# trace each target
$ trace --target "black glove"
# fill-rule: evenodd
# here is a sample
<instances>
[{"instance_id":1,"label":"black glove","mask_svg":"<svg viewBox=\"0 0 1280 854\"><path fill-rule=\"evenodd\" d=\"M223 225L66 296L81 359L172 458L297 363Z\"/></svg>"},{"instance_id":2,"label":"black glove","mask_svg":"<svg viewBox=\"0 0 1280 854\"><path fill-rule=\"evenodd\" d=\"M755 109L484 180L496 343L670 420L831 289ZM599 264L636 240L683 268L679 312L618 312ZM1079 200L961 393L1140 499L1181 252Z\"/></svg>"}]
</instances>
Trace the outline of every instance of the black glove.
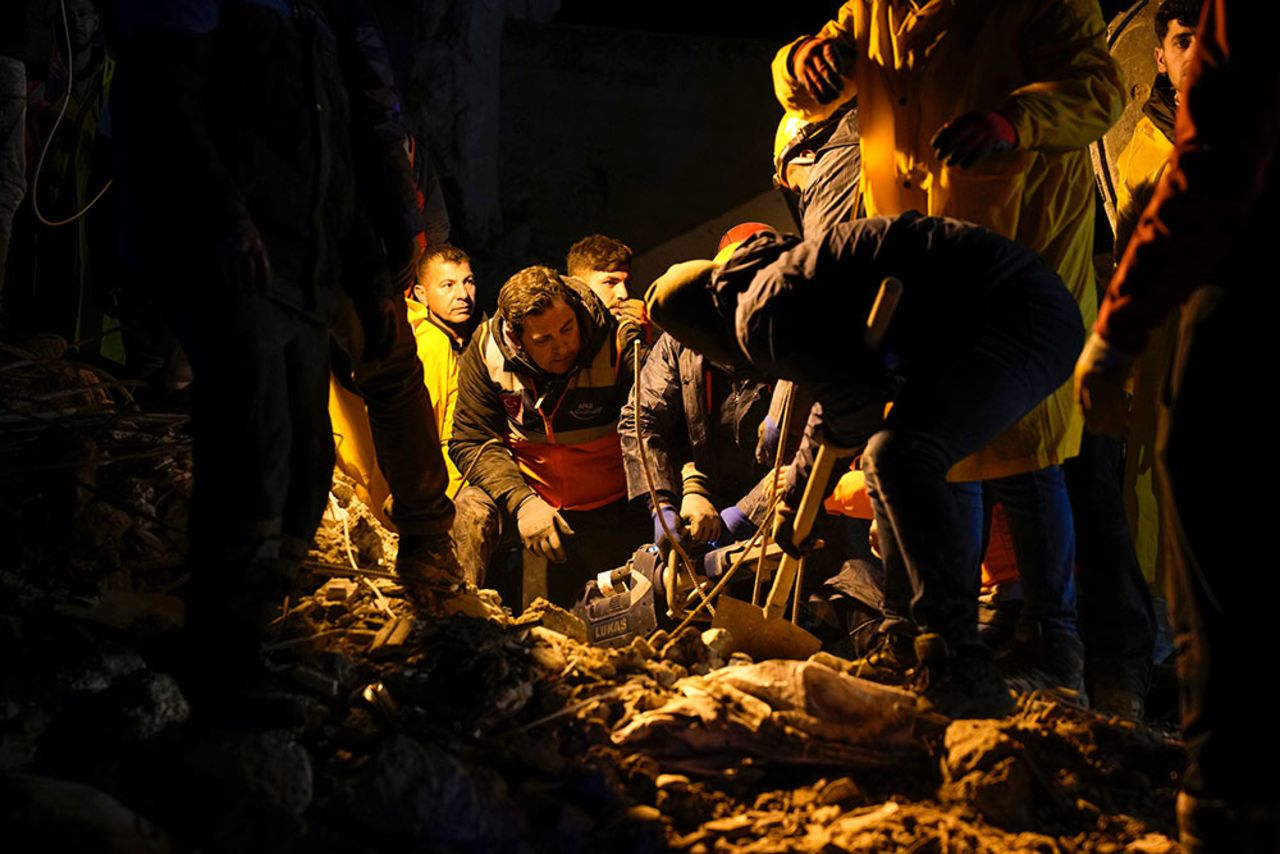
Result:
<instances>
[{"instance_id":1,"label":"black glove","mask_svg":"<svg viewBox=\"0 0 1280 854\"><path fill-rule=\"evenodd\" d=\"M843 87L844 57L838 44L834 39L810 38L796 48L793 58L793 75L801 81L812 97L820 103L829 103L838 97Z\"/></svg>"},{"instance_id":2,"label":"black glove","mask_svg":"<svg viewBox=\"0 0 1280 854\"><path fill-rule=\"evenodd\" d=\"M973 111L962 115L944 125L934 136L931 144L937 151L939 159L951 167L967 168L992 155L1012 150L1017 144L1017 133L1012 123L1002 114L992 111Z\"/></svg>"},{"instance_id":3,"label":"black glove","mask_svg":"<svg viewBox=\"0 0 1280 854\"><path fill-rule=\"evenodd\" d=\"M793 542L797 512L790 504L784 501L779 501L775 508L773 523L773 539L787 555L798 559L820 548L824 545L823 541L814 538L812 532L803 540L799 543Z\"/></svg>"}]
</instances>

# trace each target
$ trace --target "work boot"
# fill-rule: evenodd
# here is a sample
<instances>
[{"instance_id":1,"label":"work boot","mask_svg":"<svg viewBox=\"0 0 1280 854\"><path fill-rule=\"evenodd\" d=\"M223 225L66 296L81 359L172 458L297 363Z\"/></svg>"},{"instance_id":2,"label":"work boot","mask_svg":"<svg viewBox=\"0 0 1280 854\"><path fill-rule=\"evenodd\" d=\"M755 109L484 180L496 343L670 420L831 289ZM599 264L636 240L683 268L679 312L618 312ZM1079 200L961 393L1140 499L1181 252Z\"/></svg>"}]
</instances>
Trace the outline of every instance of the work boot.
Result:
<instances>
[{"instance_id":1,"label":"work boot","mask_svg":"<svg viewBox=\"0 0 1280 854\"><path fill-rule=\"evenodd\" d=\"M911 688L924 699L928 707L951 718L990 718L1006 716L1015 709L1016 704L988 649L979 643L961 645L953 649L941 634L927 633L914 638L914 647L918 665L912 675Z\"/></svg>"},{"instance_id":2,"label":"work boot","mask_svg":"<svg viewBox=\"0 0 1280 854\"><path fill-rule=\"evenodd\" d=\"M1053 689L1064 689L1077 695L1081 702L1087 704L1087 693L1084 681L1084 646L1078 635L1073 632L1047 629L1039 621L1025 620L1019 624L1016 632L1014 649L1003 661L1008 682L1018 693L1030 693L1036 690Z\"/></svg>"},{"instance_id":3,"label":"work boot","mask_svg":"<svg viewBox=\"0 0 1280 854\"><path fill-rule=\"evenodd\" d=\"M1178 794L1176 809L1181 847L1186 854L1209 854L1213 852L1227 851L1251 854L1280 851L1280 823L1275 804L1263 802L1235 803L1223 800L1194 796L1184 791Z\"/></svg>"},{"instance_id":4,"label":"work boot","mask_svg":"<svg viewBox=\"0 0 1280 854\"><path fill-rule=\"evenodd\" d=\"M1149 670L1142 672L1143 668L1130 666L1111 660L1091 662L1090 699L1094 709L1101 713L1139 721L1144 719L1146 694L1150 679Z\"/></svg>"},{"instance_id":5,"label":"work boot","mask_svg":"<svg viewBox=\"0 0 1280 854\"><path fill-rule=\"evenodd\" d=\"M917 663L916 654L913 637L899 632L889 631L877 632L871 649L863 656L854 660L849 674L882 684L900 685L905 682L910 671Z\"/></svg>"},{"instance_id":6,"label":"work boot","mask_svg":"<svg viewBox=\"0 0 1280 854\"><path fill-rule=\"evenodd\" d=\"M451 537L447 533L429 535L401 534L396 563L396 572L413 600L433 603L441 596L459 588L463 584L464 576L455 556Z\"/></svg>"}]
</instances>

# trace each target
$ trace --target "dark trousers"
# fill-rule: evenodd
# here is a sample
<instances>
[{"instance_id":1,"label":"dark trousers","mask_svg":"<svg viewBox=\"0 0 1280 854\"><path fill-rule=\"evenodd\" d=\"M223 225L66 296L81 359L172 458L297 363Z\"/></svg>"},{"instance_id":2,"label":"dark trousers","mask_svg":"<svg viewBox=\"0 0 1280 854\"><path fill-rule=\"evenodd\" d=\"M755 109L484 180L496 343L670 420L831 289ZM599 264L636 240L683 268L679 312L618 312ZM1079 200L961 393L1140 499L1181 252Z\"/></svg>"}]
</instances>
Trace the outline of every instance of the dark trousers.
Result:
<instances>
[{"instance_id":1,"label":"dark trousers","mask_svg":"<svg viewBox=\"0 0 1280 854\"><path fill-rule=\"evenodd\" d=\"M401 535L428 535L448 533L453 519L453 505L446 496L448 474L441 447L431 399L424 383L423 369L417 354L415 339L403 310L397 314L398 331L395 344L386 359L376 362L363 359L364 332L350 299L341 297L333 328L333 338L345 353L349 363L335 367L352 379L367 408L377 463L390 488L392 505L389 515Z\"/></svg>"},{"instance_id":2,"label":"dark trousers","mask_svg":"<svg viewBox=\"0 0 1280 854\"><path fill-rule=\"evenodd\" d=\"M1079 629L1086 648L1087 675L1091 684L1098 681L1141 688L1145 686L1150 674L1156 636L1156 623L1151 595L1136 555L1128 527L1121 488L1124 452L1122 440L1084 433L1079 455L1063 465L1075 521L1077 544L1076 564L1079 587Z\"/></svg>"},{"instance_id":3,"label":"dark trousers","mask_svg":"<svg viewBox=\"0 0 1280 854\"><path fill-rule=\"evenodd\" d=\"M589 511L559 511L575 534L564 538L565 564L548 564L547 592L551 601L568 608L582 596L585 584L601 572L623 566L636 549L653 541L651 521L641 506L623 500ZM454 500L457 509L453 531L455 551L467 579L483 587L486 574L494 557L500 550L519 546L520 540L515 518L498 506L489 495L479 488L469 486L460 491Z\"/></svg>"},{"instance_id":4,"label":"dark trousers","mask_svg":"<svg viewBox=\"0 0 1280 854\"><path fill-rule=\"evenodd\" d=\"M1083 326L1076 306L1056 275L1038 270L1006 285L982 312L958 321L968 332L944 352L937 352L902 385L882 430L871 438L861 458L868 493L877 522L886 575L886 592L903 589L905 578L912 590L911 619L921 630L940 633L954 644L977 642L977 592L980 542L975 542L968 504L956 492L966 486L946 483L947 472L955 462L981 448L1061 385L1069 376L1083 342Z\"/></svg>"},{"instance_id":5,"label":"dark trousers","mask_svg":"<svg viewBox=\"0 0 1280 854\"><path fill-rule=\"evenodd\" d=\"M1213 293L1202 288L1184 306L1167 408L1161 418L1158 463L1164 530L1170 538L1171 572L1169 595L1182 688L1182 726L1191 761L1183 783L1191 794L1239 803L1268 803L1280 809L1280 779L1272 772L1280 763L1280 744L1272 733L1276 713L1266 691L1274 670L1276 613L1280 592L1268 538L1276 523L1274 502L1266 499L1277 482L1273 423L1254 402L1263 398L1265 386L1250 388L1256 374L1240 359L1245 347L1264 347L1269 312L1259 307L1262 297L1229 295L1215 306Z\"/></svg>"},{"instance_id":6,"label":"dark trousers","mask_svg":"<svg viewBox=\"0 0 1280 854\"><path fill-rule=\"evenodd\" d=\"M232 293L174 309L169 318L191 360L194 375L192 390L194 489L189 526L193 576L187 625L198 643L222 644L227 666L253 655L269 608L280 603L323 511L332 477L333 447L328 414L328 330L324 325L287 310L265 298Z\"/></svg>"}]
</instances>

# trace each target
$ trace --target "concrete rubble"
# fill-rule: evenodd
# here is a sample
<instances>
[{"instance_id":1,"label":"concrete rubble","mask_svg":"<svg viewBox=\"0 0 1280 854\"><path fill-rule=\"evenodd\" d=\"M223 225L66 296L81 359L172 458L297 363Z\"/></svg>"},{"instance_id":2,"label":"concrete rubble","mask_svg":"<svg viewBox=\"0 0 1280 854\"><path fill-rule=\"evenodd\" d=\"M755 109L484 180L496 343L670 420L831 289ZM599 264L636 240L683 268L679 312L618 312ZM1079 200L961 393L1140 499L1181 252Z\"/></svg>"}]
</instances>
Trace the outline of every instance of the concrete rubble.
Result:
<instances>
[{"instance_id":1,"label":"concrete rubble","mask_svg":"<svg viewBox=\"0 0 1280 854\"><path fill-rule=\"evenodd\" d=\"M293 715L286 726L264 717L254 725L220 729L192 714L180 679L185 508L190 496L190 447L184 419L139 414L100 376L90 373L60 411L13 422L0 518L6 546L0 568L0 634L8 661L0 678L0 785L36 803L82 802L85 832L107 850L396 850L819 851L835 850L1171 852L1180 746L1164 732L1090 712L1051 694L1028 694L1006 721L953 721L919 711L911 694L849 677L840 658L822 652L807 662L761 661L730 653L724 630L661 631L616 650L589 647L578 618L545 601L512 616L493 592L458 585L427 610L411 602L393 572L396 542L340 479L296 592L281 603L267 654ZM0 395L21 378L23 398L40 397L39 358L0 375ZM59 840L57 821L35 808L22 826L40 839ZM111 849L124 818L140 838ZM55 380L69 382L54 358Z\"/></svg>"}]
</instances>

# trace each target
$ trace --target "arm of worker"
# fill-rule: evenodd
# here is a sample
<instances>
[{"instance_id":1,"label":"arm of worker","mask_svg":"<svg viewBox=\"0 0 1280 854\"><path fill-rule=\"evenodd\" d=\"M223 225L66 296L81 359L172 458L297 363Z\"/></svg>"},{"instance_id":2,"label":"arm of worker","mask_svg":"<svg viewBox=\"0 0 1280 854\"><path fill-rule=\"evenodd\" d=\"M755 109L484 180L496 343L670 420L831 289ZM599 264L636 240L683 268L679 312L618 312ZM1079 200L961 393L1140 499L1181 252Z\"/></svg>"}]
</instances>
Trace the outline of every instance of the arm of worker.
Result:
<instances>
[{"instance_id":1,"label":"arm of worker","mask_svg":"<svg viewBox=\"0 0 1280 854\"><path fill-rule=\"evenodd\" d=\"M165 104L165 109L134 108L129 113L132 126L128 158L130 171L139 177L135 188L141 209L186 221L191 234L207 236L211 260L224 268L227 279L250 291L267 287L270 271L266 249L245 204L240 187L220 157L205 115L222 4L213 0L196 0L180 4L157 4L134 0L123 0L116 10L120 27L130 44L131 78L146 86L148 104Z\"/></svg>"},{"instance_id":2,"label":"arm of worker","mask_svg":"<svg viewBox=\"0 0 1280 854\"><path fill-rule=\"evenodd\" d=\"M1120 117L1124 104L1124 80L1119 68L1107 49L1105 23L1095 0L1065 0L1040 3L1016 41L1019 59L1033 81L1014 90L994 110L1010 122L1016 134L1016 147L1033 150L1062 151L1081 148L1100 138Z\"/></svg>"},{"instance_id":3,"label":"arm of worker","mask_svg":"<svg viewBox=\"0 0 1280 854\"><path fill-rule=\"evenodd\" d=\"M384 248L388 272L398 294L410 285L418 252L425 242L422 214L418 201L417 185L408 150L409 133L402 114L402 98L396 87L390 57L366 0L339 0L333 4L333 16L345 86L351 106L351 137L357 184L368 205L369 218Z\"/></svg>"},{"instance_id":4,"label":"arm of worker","mask_svg":"<svg viewBox=\"0 0 1280 854\"><path fill-rule=\"evenodd\" d=\"M801 443L787 471L786 483L781 495L781 501L794 507L798 505L807 486L818 449L823 442L841 451L841 456L852 457L861 451L871 436L884 426L884 401L878 398L870 398L860 392L855 395L846 395L834 392L819 392L817 401L812 406ZM823 497L830 493L836 482L843 474L848 466L836 466L832 472L830 482L823 485Z\"/></svg>"},{"instance_id":5,"label":"arm of worker","mask_svg":"<svg viewBox=\"0 0 1280 854\"><path fill-rule=\"evenodd\" d=\"M674 505L679 498L681 492L676 463L673 459L672 440L686 435L678 357L679 346L669 335L662 335L643 365L640 373L639 412L635 412L635 393L629 394L620 412L618 427L629 499L643 498L652 513L653 509L641 456L642 450L648 459L655 489L661 501ZM640 443L636 439L637 418L639 423Z\"/></svg>"},{"instance_id":6,"label":"arm of worker","mask_svg":"<svg viewBox=\"0 0 1280 854\"><path fill-rule=\"evenodd\" d=\"M785 110L798 113L812 120L827 118L841 105L857 95L853 75L857 51L854 37L857 2L846 2L840 9L835 19L829 22L815 35L802 36L781 48L776 54L771 67L776 97Z\"/></svg>"},{"instance_id":7,"label":"arm of worker","mask_svg":"<svg viewBox=\"0 0 1280 854\"><path fill-rule=\"evenodd\" d=\"M483 490L498 504L514 516L521 502L536 494L526 482L507 446L508 426L507 417L497 390L490 381L483 362L483 348L491 331L487 325L474 335L471 344L462 356L459 369L458 388L452 435L449 441L449 453L464 479L470 484Z\"/></svg>"},{"instance_id":8,"label":"arm of worker","mask_svg":"<svg viewBox=\"0 0 1280 854\"><path fill-rule=\"evenodd\" d=\"M643 320L632 311L613 317L616 324L614 335L618 354L618 371L619 387L630 391L637 361L643 369L651 349L645 331L646 314Z\"/></svg>"}]
</instances>

